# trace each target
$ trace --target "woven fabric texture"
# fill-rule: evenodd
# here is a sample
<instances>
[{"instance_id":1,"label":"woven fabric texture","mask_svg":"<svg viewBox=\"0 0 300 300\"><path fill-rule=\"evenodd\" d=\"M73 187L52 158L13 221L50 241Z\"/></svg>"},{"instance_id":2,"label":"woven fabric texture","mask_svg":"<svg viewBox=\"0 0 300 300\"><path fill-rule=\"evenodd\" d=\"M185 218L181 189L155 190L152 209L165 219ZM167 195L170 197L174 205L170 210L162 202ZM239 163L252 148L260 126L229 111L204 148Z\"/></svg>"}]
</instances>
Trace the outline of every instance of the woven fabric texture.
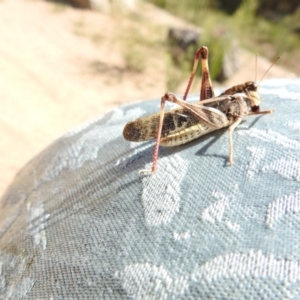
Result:
<instances>
[{"instance_id":1,"label":"woven fabric texture","mask_svg":"<svg viewBox=\"0 0 300 300\"><path fill-rule=\"evenodd\" d=\"M55 142L27 164L17 176L0 202L0 299L231 299L300 299L300 80L267 80L259 89L264 100L260 109L276 108L274 114L247 117L233 133L234 151L234 165L227 166L228 136L226 129L219 130L186 145L174 148L161 148L157 172L150 176L139 176L137 171L151 166L153 142L131 143L123 140L122 131L126 122L159 111L160 104L158 100L121 107L98 119L70 132Z\"/></svg>"}]
</instances>

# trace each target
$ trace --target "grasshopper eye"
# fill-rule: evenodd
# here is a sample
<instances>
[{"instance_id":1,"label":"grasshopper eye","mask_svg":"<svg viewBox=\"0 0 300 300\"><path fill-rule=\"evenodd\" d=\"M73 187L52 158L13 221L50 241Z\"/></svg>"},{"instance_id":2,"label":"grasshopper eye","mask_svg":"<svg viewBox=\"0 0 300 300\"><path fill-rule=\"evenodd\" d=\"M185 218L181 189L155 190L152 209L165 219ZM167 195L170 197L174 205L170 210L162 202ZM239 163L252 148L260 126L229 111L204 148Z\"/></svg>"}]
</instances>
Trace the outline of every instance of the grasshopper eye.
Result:
<instances>
[{"instance_id":1,"label":"grasshopper eye","mask_svg":"<svg viewBox=\"0 0 300 300\"><path fill-rule=\"evenodd\" d=\"M252 112L258 112L260 108L260 107L256 105L251 107Z\"/></svg>"}]
</instances>

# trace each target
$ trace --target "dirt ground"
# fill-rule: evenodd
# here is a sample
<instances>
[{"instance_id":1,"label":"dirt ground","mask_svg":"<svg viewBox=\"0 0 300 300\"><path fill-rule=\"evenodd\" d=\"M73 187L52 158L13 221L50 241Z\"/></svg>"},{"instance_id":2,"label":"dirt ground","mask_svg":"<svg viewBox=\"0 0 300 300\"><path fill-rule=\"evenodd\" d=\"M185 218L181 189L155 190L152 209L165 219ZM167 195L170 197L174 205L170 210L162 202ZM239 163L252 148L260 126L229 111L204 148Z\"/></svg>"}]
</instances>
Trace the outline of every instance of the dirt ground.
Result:
<instances>
[{"instance_id":1,"label":"dirt ground","mask_svg":"<svg viewBox=\"0 0 300 300\"><path fill-rule=\"evenodd\" d=\"M1 0L0 5L0 126L0 196L4 192L18 170L36 154L58 137L77 125L96 117L121 104L145 99L158 98L166 91L165 77L166 65L160 58L164 54L159 49L159 44L163 42L169 25L182 26L182 22L150 6L139 11L131 18L115 14L107 15L87 10L81 10L41 0ZM136 72L127 67L131 59L125 49L133 45L126 42L126 35L139 31L137 40L141 37L152 36L147 26L139 26L141 22L145 25L145 18L156 35L148 45L144 58L146 63L142 72ZM269 77L288 77L290 72L278 67L268 74ZM261 67L264 71L269 63L262 61ZM242 75L236 74L239 83L244 81ZM243 75L249 80L247 72ZM232 82L237 83L234 77Z\"/></svg>"}]
</instances>

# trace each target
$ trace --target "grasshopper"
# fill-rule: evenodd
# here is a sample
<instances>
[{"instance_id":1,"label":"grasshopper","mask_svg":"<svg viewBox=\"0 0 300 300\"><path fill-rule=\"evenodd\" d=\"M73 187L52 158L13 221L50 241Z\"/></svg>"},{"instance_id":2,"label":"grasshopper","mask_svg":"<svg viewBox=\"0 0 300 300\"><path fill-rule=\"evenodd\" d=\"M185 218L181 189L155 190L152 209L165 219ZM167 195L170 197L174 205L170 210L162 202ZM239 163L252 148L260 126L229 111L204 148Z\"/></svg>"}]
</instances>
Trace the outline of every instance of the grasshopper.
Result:
<instances>
[{"instance_id":1,"label":"grasshopper","mask_svg":"<svg viewBox=\"0 0 300 300\"><path fill-rule=\"evenodd\" d=\"M208 64L208 51L207 47L200 47L195 54L193 68L184 94L182 99L177 98L173 93L167 92L161 99L161 108L159 113L140 118L126 124L123 131L124 138L129 141L140 142L152 139L156 139L153 155L152 169L148 170L141 170L140 173L148 172L151 173L156 172L159 148L159 145L166 147L171 147L184 144L206 134L228 126L229 140L229 153L228 160L230 165L233 164L233 150L232 133L245 116L272 113L272 110L268 110L260 111L259 106L261 101L257 91L258 87L257 83L253 81L249 81L242 84L236 85L226 90L217 97L215 97L211 82ZM200 57L202 64L202 77L200 95L200 101L196 103L188 103L186 99L195 75ZM166 101L178 104L181 108L172 109L165 112L165 103Z\"/></svg>"}]
</instances>

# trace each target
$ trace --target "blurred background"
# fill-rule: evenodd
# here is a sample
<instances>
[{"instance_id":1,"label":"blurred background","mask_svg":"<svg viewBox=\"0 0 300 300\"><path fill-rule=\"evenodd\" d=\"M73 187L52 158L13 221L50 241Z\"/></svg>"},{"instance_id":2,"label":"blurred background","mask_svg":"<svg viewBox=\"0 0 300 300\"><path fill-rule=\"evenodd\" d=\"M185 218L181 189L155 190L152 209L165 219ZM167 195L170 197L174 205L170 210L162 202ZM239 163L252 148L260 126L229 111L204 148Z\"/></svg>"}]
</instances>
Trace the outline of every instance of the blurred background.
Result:
<instances>
[{"instance_id":1,"label":"blurred background","mask_svg":"<svg viewBox=\"0 0 300 300\"><path fill-rule=\"evenodd\" d=\"M55 139L69 130L118 106L135 101L159 98L167 91L183 94L193 62L194 51L200 46L207 45L210 51L210 69L215 86L227 87L250 80L259 80L278 55L282 57L264 78L281 78L296 77L300 75L300 7L298 0L187 0L183 1L169 0L81 0L56 1L35 0L0 0L0 131L0 194L1 196L20 168ZM200 72L191 92L199 93ZM255 53L258 54L256 79Z\"/></svg>"}]
</instances>

